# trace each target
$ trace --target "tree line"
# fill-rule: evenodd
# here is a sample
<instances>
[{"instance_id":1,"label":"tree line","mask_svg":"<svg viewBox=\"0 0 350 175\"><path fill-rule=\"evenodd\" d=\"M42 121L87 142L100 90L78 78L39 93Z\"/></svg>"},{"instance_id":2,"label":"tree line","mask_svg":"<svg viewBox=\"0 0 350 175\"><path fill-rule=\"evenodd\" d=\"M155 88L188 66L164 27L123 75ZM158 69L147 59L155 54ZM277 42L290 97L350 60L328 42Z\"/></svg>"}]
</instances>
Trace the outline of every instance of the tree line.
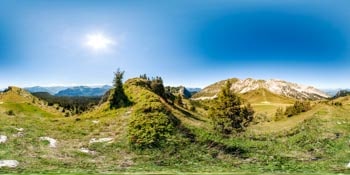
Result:
<instances>
[{"instance_id":1,"label":"tree line","mask_svg":"<svg viewBox=\"0 0 350 175\"><path fill-rule=\"evenodd\" d=\"M66 116L83 113L83 112L88 110L99 103L101 97L98 96L94 97L76 96L72 97L64 96L54 96L46 92L36 92L31 94L42 100L46 101L48 106L53 106L56 104L64 109L61 111L64 112Z\"/></svg>"}]
</instances>

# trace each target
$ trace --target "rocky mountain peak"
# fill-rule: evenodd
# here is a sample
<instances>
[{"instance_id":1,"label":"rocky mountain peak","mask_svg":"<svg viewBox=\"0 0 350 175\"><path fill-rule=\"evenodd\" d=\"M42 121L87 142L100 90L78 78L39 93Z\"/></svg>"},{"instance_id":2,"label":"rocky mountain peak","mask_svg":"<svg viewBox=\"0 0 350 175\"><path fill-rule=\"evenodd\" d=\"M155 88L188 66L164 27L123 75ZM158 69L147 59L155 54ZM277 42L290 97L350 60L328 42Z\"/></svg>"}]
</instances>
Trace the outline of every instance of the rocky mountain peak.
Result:
<instances>
[{"instance_id":1,"label":"rocky mountain peak","mask_svg":"<svg viewBox=\"0 0 350 175\"><path fill-rule=\"evenodd\" d=\"M290 97L296 99L301 99L316 100L325 98L329 98L329 95L311 86L307 86L276 79L263 80L259 80L251 78L243 79L239 79L233 78L235 79L228 79L233 83L231 88L234 92L242 94L255 90L260 89L265 89L275 94L281 95L286 97ZM197 98L203 98L207 99L210 98L214 98L216 94L220 91L220 89L224 83L228 80L225 80L213 84L205 88L194 97Z\"/></svg>"}]
</instances>

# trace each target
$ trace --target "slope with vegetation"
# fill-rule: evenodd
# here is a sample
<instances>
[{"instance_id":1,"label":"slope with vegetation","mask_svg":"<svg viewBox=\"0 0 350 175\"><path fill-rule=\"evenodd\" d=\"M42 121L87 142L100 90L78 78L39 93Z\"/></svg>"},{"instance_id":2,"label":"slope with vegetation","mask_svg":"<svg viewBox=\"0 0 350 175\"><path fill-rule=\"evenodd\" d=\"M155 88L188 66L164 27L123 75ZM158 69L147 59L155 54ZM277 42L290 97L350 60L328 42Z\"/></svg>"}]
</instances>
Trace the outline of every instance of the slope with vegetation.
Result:
<instances>
[{"instance_id":1,"label":"slope with vegetation","mask_svg":"<svg viewBox=\"0 0 350 175\"><path fill-rule=\"evenodd\" d=\"M32 95L46 102L48 106L55 106L59 108L63 108L61 110L65 115L66 117L77 114L80 114L90 109L94 106L98 104L101 98L102 97L90 97L76 96L72 97L68 96L54 96L46 92L34 92L36 93L32 93Z\"/></svg>"},{"instance_id":2,"label":"slope with vegetation","mask_svg":"<svg viewBox=\"0 0 350 175\"><path fill-rule=\"evenodd\" d=\"M286 98L278 98L265 94L266 98L259 96L260 92L252 95L246 94L246 101L252 101L252 107L255 112L253 120L239 132L225 133L218 132L213 125L211 116L218 114L210 112L218 101L213 100L197 101L182 99L184 106L174 102L171 95L165 90L160 77L155 79L152 86L152 80L140 78L131 79L118 85L125 94L129 103L125 105L115 106L111 103L117 89L113 89L103 100L101 104L79 115L64 118L64 113L46 105L43 101L20 89L5 92L0 95L0 135L4 135L8 138L6 142L0 144L0 160L16 160L20 163L16 168L0 167L0 173L88 173L105 174L130 172L143 173L151 172L160 174L188 172L213 173L238 173L261 174L261 172L274 173L317 173L321 174L330 173L350 173L346 166L350 160L349 145L350 119L347 114L350 109L350 98L346 97L337 98L334 102L341 102L343 106L337 106L327 101L312 101L310 110L279 120L253 122L255 118L264 111L268 111L267 115L273 117L278 107L294 106L295 100ZM268 105L275 107L273 111L256 107L264 101L272 102ZM234 108L244 112L245 101L239 103L233 100L238 103ZM49 141L42 138L51 138L57 141L53 147ZM235 110L221 113L226 116ZM193 111L187 106L194 106Z\"/></svg>"}]
</instances>

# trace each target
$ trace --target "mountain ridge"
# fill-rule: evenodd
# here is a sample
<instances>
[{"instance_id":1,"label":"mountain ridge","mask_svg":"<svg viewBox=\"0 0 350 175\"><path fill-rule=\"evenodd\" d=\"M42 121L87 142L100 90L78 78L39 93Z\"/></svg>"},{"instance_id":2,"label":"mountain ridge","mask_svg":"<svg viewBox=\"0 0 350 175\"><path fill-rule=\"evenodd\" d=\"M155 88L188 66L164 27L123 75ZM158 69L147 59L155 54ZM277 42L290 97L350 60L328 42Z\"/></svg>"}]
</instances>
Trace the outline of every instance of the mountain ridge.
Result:
<instances>
[{"instance_id":1,"label":"mountain ridge","mask_svg":"<svg viewBox=\"0 0 350 175\"><path fill-rule=\"evenodd\" d=\"M112 88L112 86L108 85L92 86L83 85L79 86L49 86L51 87L38 86L28 87L22 88L32 93L41 92L47 92L52 95L59 96L100 96L104 95L105 92Z\"/></svg>"},{"instance_id":2,"label":"mountain ridge","mask_svg":"<svg viewBox=\"0 0 350 175\"><path fill-rule=\"evenodd\" d=\"M80 86L73 87L62 90L55 94L55 96L103 96L108 90L112 88L112 86L106 85L99 87Z\"/></svg>"},{"instance_id":3,"label":"mountain ridge","mask_svg":"<svg viewBox=\"0 0 350 175\"><path fill-rule=\"evenodd\" d=\"M197 100L206 99L210 99L215 98L217 93L219 92L221 87L223 86L226 81L231 81L232 85L231 89L236 93L243 94L254 90L261 89L266 89L272 93L295 99L314 100L318 100L323 99L331 97L320 90L315 88L311 86L307 86L299 84L276 79L262 80L250 78L245 79L231 78L232 79L223 80L210 85L206 87L202 90L193 96L193 99Z\"/></svg>"}]
</instances>

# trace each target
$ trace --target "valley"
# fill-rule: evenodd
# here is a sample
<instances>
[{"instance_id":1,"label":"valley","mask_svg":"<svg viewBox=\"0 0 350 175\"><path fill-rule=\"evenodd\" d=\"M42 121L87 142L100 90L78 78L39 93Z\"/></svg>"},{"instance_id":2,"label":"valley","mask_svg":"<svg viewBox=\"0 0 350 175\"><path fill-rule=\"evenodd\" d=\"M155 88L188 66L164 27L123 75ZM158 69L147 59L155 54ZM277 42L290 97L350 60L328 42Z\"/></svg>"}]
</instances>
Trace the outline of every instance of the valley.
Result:
<instances>
[{"instance_id":1,"label":"valley","mask_svg":"<svg viewBox=\"0 0 350 175\"><path fill-rule=\"evenodd\" d=\"M0 160L14 160L19 164L15 166L3 166L0 162L0 172L8 174L15 173L33 174L37 173L84 174L117 174L121 173L142 174L185 174L189 173L222 174L286 174L345 174L350 173L349 165L350 149L350 95L330 100L316 95L309 95L305 92L301 92L303 98L295 98L274 93L265 88L255 88L238 94L244 104L250 103L255 112L252 122L241 132L224 135L215 131L212 126L210 111L212 100L195 100L208 94L214 96L220 89L224 83L215 83L209 87L210 93L205 88L191 98L181 98L182 102L173 101L172 95L177 96L177 92L165 95L160 95L153 91L147 80L140 78L134 78L126 81L123 86L125 93L132 104L118 108L110 108L110 99L113 92L105 99L85 112L67 117L57 105L50 106L44 101L19 88L11 87L0 94L0 136L6 136L6 140L0 142ZM306 96L311 97L311 109L290 117L284 116L276 117L276 110L281 107L285 109L301 99L307 100Z\"/></svg>"}]
</instances>

